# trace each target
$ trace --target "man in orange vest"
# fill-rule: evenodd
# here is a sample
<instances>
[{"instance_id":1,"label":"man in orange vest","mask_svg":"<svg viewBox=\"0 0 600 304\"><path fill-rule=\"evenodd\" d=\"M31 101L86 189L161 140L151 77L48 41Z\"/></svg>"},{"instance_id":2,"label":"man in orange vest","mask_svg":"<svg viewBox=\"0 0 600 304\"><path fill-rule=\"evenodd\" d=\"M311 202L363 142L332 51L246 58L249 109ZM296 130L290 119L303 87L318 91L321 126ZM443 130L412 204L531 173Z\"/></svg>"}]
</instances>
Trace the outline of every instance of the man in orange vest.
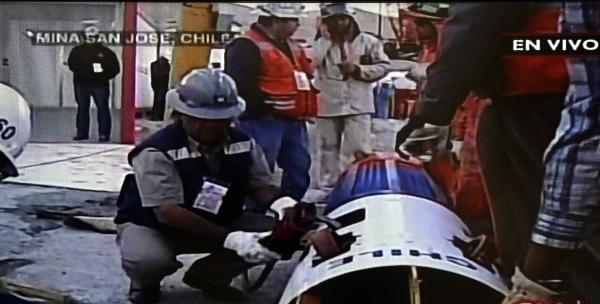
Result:
<instances>
[{"instance_id":1,"label":"man in orange vest","mask_svg":"<svg viewBox=\"0 0 600 304\"><path fill-rule=\"evenodd\" d=\"M491 200L491 209L497 241L506 276L510 276L519 260L523 258L540 204L539 198L544 172L542 157L556 130L567 86L568 78L564 59L550 56L525 56L503 57L501 34L506 33L538 34L557 32L558 26L559 6L551 3L533 4L481 3L457 3L450 6L450 16L443 29L440 55L427 71L427 83L414 115L405 127L398 132L396 145L397 151L411 131L422 127L424 123L439 125L448 125L457 109L471 90L480 96L492 98L493 103L484 109L478 126L477 145L486 190Z\"/></svg>"},{"instance_id":2,"label":"man in orange vest","mask_svg":"<svg viewBox=\"0 0 600 304\"><path fill-rule=\"evenodd\" d=\"M239 93L247 102L246 112L240 118L239 127L246 133L254 138L264 151L272 171L276 162L283 172L280 190L296 200L301 200L309 186L310 180L309 172L311 160L308 148L309 143L306 124L306 120L316 116L316 97L309 79L313 77L310 62L301 46L290 38L299 26L299 17L303 16L304 6L299 3L270 3L258 6L255 12L259 14L258 22L252 24L251 29L242 36L237 38L227 46L225 56L225 72L235 80Z\"/></svg>"}]
</instances>

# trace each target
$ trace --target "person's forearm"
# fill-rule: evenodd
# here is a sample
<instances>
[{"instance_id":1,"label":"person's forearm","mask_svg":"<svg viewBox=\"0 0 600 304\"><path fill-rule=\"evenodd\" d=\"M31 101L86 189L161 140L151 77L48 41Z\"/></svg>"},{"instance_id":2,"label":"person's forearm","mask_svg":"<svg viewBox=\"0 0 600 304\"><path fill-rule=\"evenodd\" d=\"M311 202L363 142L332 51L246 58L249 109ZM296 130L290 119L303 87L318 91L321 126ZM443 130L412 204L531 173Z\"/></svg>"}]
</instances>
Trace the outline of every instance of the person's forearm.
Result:
<instances>
[{"instance_id":1,"label":"person's forearm","mask_svg":"<svg viewBox=\"0 0 600 304\"><path fill-rule=\"evenodd\" d=\"M477 4L473 3L459 3L451 5L450 17L444 26L441 36L440 56L427 68L427 81L422 96L416 107L417 112L429 123L436 125L445 125L449 124L456 110L471 90L476 89L481 85L494 73L498 73L496 65L502 54L499 46L500 36L509 26L511 20L518 21L517 13L524 10L519 7L524 5L508 5L504 3Z\"/></svg>"},{"instance_id":2,"label":"person's forearm","mask_svg":"<svg viewBox=\"0 0 600 304\"><path fill-rule=\"evenodd\" d=\"M264 93L260 90L259 83L259 78L261 63L261 58L259 49L249 41L242 40L236 42L226 50L225 56L226 58L224 70L235 82L238 90L238 95L246 101L246 109L245 114L263 114L270 112L270 107L264 103Z\"/></svg>"},{"instance_id":3,"label":"person's forearm","mask_svg":"<svg viewBox=\"0 0 600 304\"><path fill-rule=\"evenodd\" d=\"M188 210L176 204L167 204L160 207L153 208L159 222L164 225L175 228L195 236L202 240L206 240L213 243L218 246L222 245L229 231L228 229L215 224Z\"/></svg>"},{"instance_id":4,"label":"person's forearm","mask_svg":"<svg viewBox=\"0 0 600 304\"><path fill-rule=\"evenodd\" d=\"M389 63L387 62L378 63L369 65L358 65L356 72L355 79L367 82L374 82L383 78L386 76L389 70Z\"/></svg>"},{"instance_id":5,"label":"person's forearm","mask_svg":"<svg viewBox=\"0 0 600 304\"><path fill-rule=\"evenodd\" d=\"M561 267L566 261L576 250L562 249L539 245L534 243L530 243L523 266L522 272L529 278L533 280L548 279L556 279Z\"/></svg>"},{"instance_id":6,"label":"person's forearm","mask_svg":"<svg viewBox=\"0 0 600 304\"><path fill-rule=\"evenodd\" d=\"M70 70L75 72L76 71L79 69L80 69L81 63L81 61L74 58L69 58L68 62L68 66Z\"/></svg>"},{"instance_id":7,"label":"person's forearm","mask_svg":"<svg viewBox=\"0 0 600 304\"><path fill-rule=\"evenodd\" d=\"M263 205L264 206L269 207L269 204L272 203L277 196L281 195L281 193L278 187L274 186L266 186L268 187L263 187L253 192L251 196L252 200L259 204Z\"/></svg>"}]
</instances>

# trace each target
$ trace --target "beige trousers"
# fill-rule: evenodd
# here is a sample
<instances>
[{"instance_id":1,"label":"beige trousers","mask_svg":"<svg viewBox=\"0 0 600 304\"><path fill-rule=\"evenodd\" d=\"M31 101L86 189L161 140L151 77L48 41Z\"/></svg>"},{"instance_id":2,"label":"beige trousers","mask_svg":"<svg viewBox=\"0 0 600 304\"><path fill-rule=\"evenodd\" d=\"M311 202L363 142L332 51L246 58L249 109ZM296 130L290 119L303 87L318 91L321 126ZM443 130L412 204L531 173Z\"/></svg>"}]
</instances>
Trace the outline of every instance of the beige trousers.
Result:
<instances>
[{"instance_id":1,"label":"beige trousers","mask_svg":"<svg viewBox=\"0 0 600 304\"><path fill-rule=\"evenodd\" d=\"M133 287L138 288L159 286L163 278L176 272L182 265L175 257L180 254L199 253L212 253L208 256L201 258L192 264L184 277L184 281L189 285L200 286L203 282L218 285L228 285L233 278L253 265L247 263L233 251L204 244L198 239L193 237L168 234L155 229L130 223L125 223L118 226L117 237L116 241L120 249L122 268L130 279ZM273 218L258 214L245 213L229 227L235 230L256 231L269 231L275 222Z\"/></svg>"},{"instance_id":2,"label":"beige trousers","mask_svg":"<svg viewBox=\"0 0 600 304\"><path fill-rule=\"evenodd\" d=\"M316 123L317 135L320 158L320 186L329 187L335 183L340 173L348 167L354 160L354 151L371 152L371 118L370 114L360 114L358 115L353 115L333 117L322 117L317 119Z\"/></svg>"}]
</instances>

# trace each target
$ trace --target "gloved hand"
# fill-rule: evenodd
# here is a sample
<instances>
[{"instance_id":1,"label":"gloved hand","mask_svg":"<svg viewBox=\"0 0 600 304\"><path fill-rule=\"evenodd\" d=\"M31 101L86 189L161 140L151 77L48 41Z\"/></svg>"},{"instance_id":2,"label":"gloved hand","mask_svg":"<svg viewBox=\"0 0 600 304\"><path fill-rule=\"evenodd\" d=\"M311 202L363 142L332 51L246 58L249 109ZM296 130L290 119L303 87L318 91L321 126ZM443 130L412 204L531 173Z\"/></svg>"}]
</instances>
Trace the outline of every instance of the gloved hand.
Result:
<instances>
[{"instance_id":1,"label":"gloved hand","mask_svg":"<svg viewBox=\"0 0 600 304\"><path fill-rule=\"evenodd\" d=\"M277 221L270 235L260 240L260 244L282 255L282 259L290 259L293 253L301 248L301 238L309 231L316 228L316 206L313 204L299 202L295 205L279 215L282 219ZM285 210L285 206L291 202L289 198L277 203Z\"/></svg>"},{"instance_id":2,"label":"gloved hand","mask_svg":"<svg viewBox=\"0 0 600 304\"><path fill-rule=\"evenodd\" d=\"M270 207L270 209L276 213L279 220L282 220L284 217L284 209L294 207L292 206L296 205L297 201L290 197L286 196L278 199L274 201Z\"/></svg>"},{"instance_id":3,"label":"gloved hand","mask_svg":"<svg viewBox=\"0 0 600 304\"><path fill-rule=\"evenodd\" d=\"M412 66L410 70L407 74L406 77L412 80L417 81L421 81L427 78L426 73L427 67L431 64L429 63L416 63L416 64Z\"/></svg>"},{"instance_id":4,"label":"gloved hand","mask_svg":"<svg viewBox=\"0 0 600 304\"><path fill-rule=\"evenodd\" d=\"M280 259L280 255L272 251L261 245L258 241L262 238L270 234L270 232L265 232L261 233L253 232L235 231L228 234L223 245L226 248L234 251L248 263L259 264L272 262Z\"/></svg>"},{"instance_id":5,"label":"gloved hand","mask_svg":"<svg viewBox=\"0 0 600 304\"><path fill-rule=\"evenodd\" d=\"M404 151L401 148L402 145L414 130L424 127L424 122L422 118L418 115L414 115L409 119L408 123L399 130L396 135L395 151L404 159L408 159L410 156Z\"/></svg>"},{"instance_id":6,"label":"gloved hand","mask_svg":"<svg viewBox=\"0 0 600 304\"><path fill-rule=\"evenodd\" d=\"M512 304L530 302L538 303L539 302L550 303L553 297L559 295L559 293L551 290L529 279L522 273L518 267L517 267L514 274L511 279L513 287L501 304Z\"/></svg>"}]
</instances>

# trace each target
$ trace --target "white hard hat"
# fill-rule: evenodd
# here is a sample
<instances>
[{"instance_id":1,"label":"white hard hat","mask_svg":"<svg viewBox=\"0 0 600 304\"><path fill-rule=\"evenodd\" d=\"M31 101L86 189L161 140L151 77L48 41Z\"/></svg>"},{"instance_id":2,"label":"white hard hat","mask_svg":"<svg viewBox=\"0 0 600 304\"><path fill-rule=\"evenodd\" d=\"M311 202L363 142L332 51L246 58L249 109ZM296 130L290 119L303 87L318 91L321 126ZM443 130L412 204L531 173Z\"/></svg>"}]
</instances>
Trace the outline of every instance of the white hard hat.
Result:
<instances>
[{"instance_id":1,"label":"white hard hat","mask_svg":"<svg viewBox=\"0 0 600 304\"><path fill-rule=\"evenodd\" d=\"M260 5L254 10L250 13L262 16L266 16L282 18L295 18L306 17L305 6L301 3L268 3L266 4Z\"/></svg>"},{"instance_id":2,"label":"white hard hat","mask_svg":"<svg viewBox=\"0 0 600 304\"><path fill-rule=\"evenodd\" d=\"M242 98L238 96L237 89L234 80L222 71L215 69L203 68L193 70L184 77L178 87L169 91L167 95L168 102L173 109L179 112L193 117L205 119L224 119L233 118L241 114L245 109L245 102Z\"/></svg>"},{"instance_id":3,"label":"white hard hat","mask_svg":"<svg viewBox=\"0 0 600 304\"><path fill-rule=\"evenodd\" d=\"M29 140L31 132L31 126L30 109L24 98L14 89L6 85L0 83L0 178L10 176L18 176L18 171L16 167L15 160L21 153Z\"/></svg>"},{"instance_id":4,"label":"white hard hat","mask_svg":"<svg viewBox=\"0 0 600 304\"><path fill-rule=\"evenodd\" d=\"M321 15L324 18L326 18L337 15L344 15L352 17L355 13L355 11L349 4L341 2L336 2L338 3L323 3L320 5Z\"/></svg>"}]
</instances>

